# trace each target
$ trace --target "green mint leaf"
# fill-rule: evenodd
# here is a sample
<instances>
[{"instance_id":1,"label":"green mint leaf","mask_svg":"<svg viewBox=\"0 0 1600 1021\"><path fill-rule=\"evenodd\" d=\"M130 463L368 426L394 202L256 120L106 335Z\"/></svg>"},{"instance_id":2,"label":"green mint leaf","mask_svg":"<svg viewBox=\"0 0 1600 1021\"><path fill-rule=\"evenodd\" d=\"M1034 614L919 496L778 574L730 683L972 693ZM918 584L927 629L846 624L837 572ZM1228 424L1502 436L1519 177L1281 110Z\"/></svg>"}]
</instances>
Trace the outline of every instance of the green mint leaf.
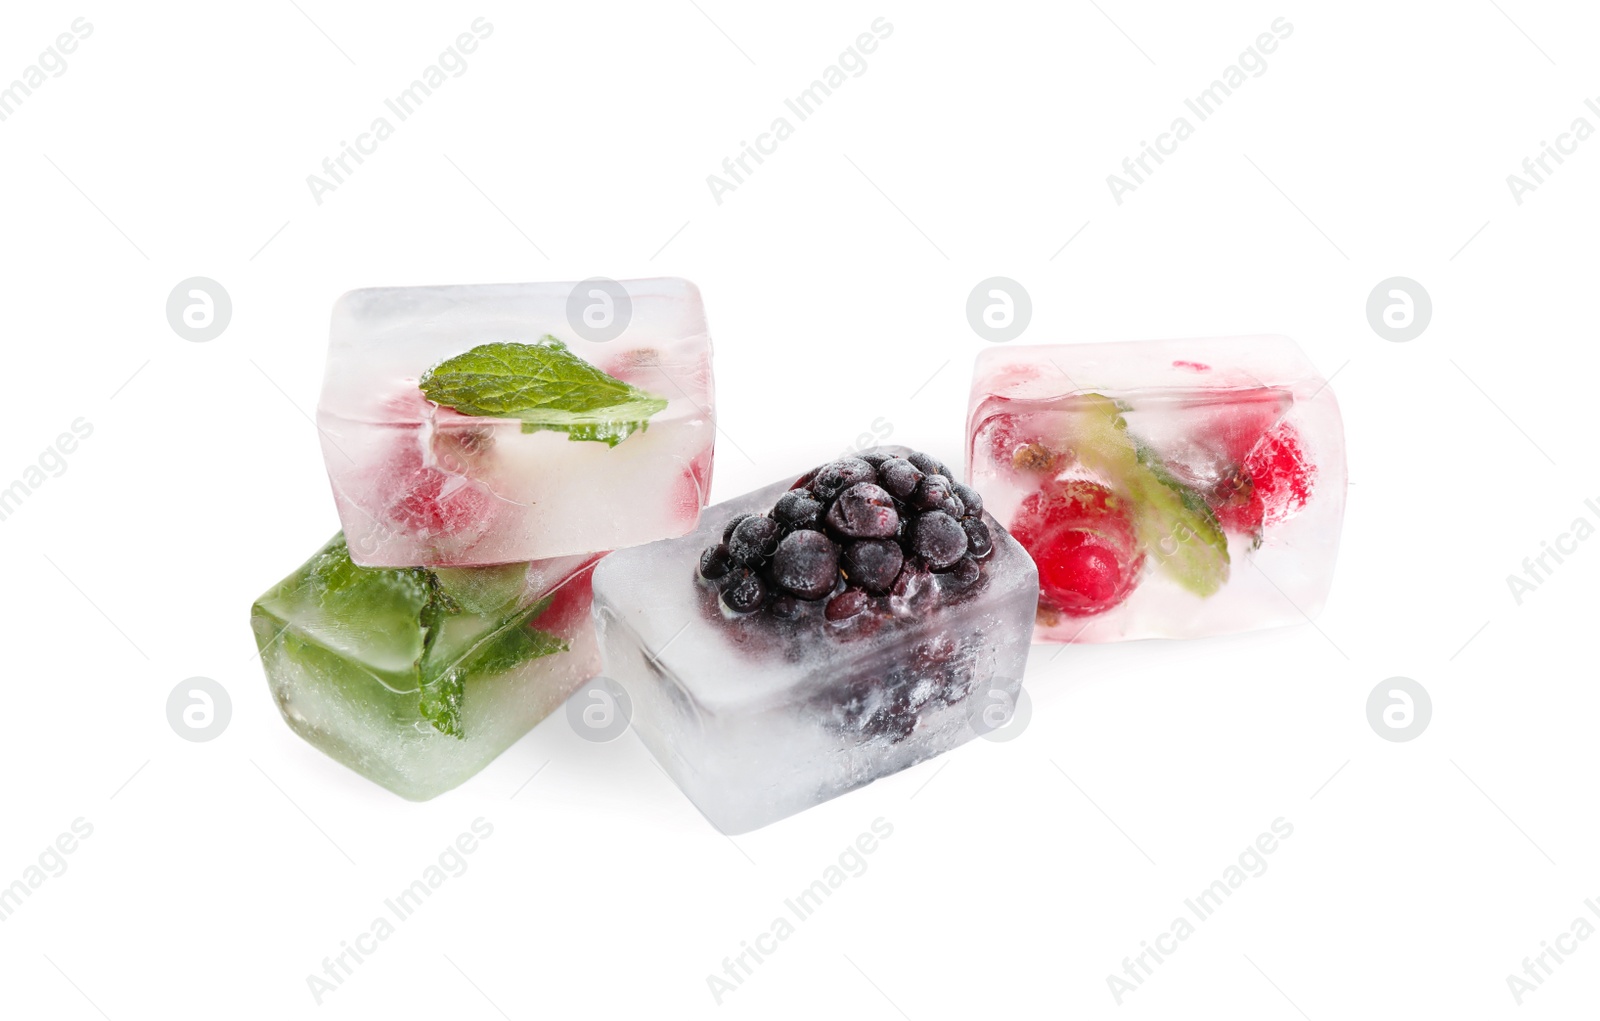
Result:
<instances>
[{"instance_id":1,"label":"green mint leaf","mask_svg":"<svg viewBox=\"0 0 1600 1021\"><path fill-rule=\"evenodd\" d=\"M462 739L466 737L461 718L465 682L468 677L500 674L540 657L568 651L569 642L531 627L532 622L550 606L553 597L546 598L505 618L466 651L449 663L433 663L427 651L419 662L419 683L422 714L439 732ZM438 610L440 623L447 610ZM433 647L425 638L428 649Z\"/></svg>"},{"instance_id":2,"label":"green mint leaf","mask_svg":"<svg viewBox=\"0 0 1600 1021\"><path fill-rule=\"evenodd\" d=\"M570 643L551 634L535 629L531 625L550 605L553 597L546 597L528 608L507 618L500 626L485 636L459 660L459 665L472 672L488 675L502 673L537 658L566 651Z\"/></svg>"},{"instance_id":3,"label":"green mint leaf","mask_svg":"<svg viewBox=\"0 0 1600 1021\"><path fill-rule=\"evenodd\" d=\"M353 645L391 645L403 639L408 632L414 633L420 614L431 598L427 571L416 568L389 569L359 567L352 562L342 531L320 551L309 564L305 579L307 592L325 618L338 621Z\"/></svg>"},{"instance_id":4,"label":"green mint leaf","mask_svg":"<svg viewBox=\"0 0 1600 1021\"><path fill-rule=\"evenodd\" d=\"M1175 477L1156 454L1128 434L1126 422L1117 403L1097 393L1080 397L1080 431L1073 446L1081 462L1106 478L1125 495L1133 507L1135 531L1140 542L1160 567L1184 588L1203 599L1217 593L1230 575L1230 559L1226 538L1215 515L1202 497Z\"/></svg>"},{"instance_id":5,"label":"green mint leaf","mask_svg":"<svg viewBox=\"0 0 1600 1021\"><path fill-rule=\"evenodd\" d=\"M571 441L599 441L611 447L647 426L649 418L668 407L666 400L611 376L572 353L562 342L547 334L538 344L499 342L484 344L438 363L423 374L418 385L429 400L467 415L521 419L524 433L547 429L567 432Z\"/></svg>"},{"instance_id":6,"label":"green mint leaf","mask_svg":"<svg viewBox=\"0 0 1600 1021\"><path fill-rule=\"evenodd\" d=\"M452 671L435 671L430 669L431 656L448 616L460 613L460 609L445 591L435 574L425 571L429 598L419 610L418 623L422 631L422 650L414 666L420 697L420 712L436 729L445 734L463 738L460 716L464 690L464 678Z\"/></svg>"}]
</instances>

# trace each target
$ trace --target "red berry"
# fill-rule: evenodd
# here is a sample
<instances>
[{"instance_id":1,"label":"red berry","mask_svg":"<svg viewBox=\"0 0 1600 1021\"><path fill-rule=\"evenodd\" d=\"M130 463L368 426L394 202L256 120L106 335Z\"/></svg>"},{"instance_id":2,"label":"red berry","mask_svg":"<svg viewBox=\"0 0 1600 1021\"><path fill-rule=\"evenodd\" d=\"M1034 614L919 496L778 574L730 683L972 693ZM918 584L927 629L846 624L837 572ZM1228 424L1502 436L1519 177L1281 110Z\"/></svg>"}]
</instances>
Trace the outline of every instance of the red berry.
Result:
<instances>
[{"instance_id":1,"label":"red berry","mask_svg":"<svg viewBox=\"0 0 1600 1021\"><path fill-rule=\"evenodd\" d=\"M1011 527L1012 534L1031 554L1039 571L1042 602L1070 616L1089 616L1105 612L1124 601L1136 585L1144 564L1144 554L1137 543L1130 505L1104 486L1085 480L1051 481L1024 501Z\"/></svg>"},{"instance_id":2,"label":"red berry","mask_svg":"<svg viewBox=\"0 0 1600 1021\"><path fill-rule=\"evenodd\" d=\"M1305 457L1298 432L1288 422L1279 422L1265 433L1243 458L1242 463L1225 477L1210 499L1223 527L1234 532L1258 535L1264 527L1281 522L1305 506L1309 498L1316 469Z\"/></svg>"},{"instance_id":3,"label":"red berry","mask_svg":"<svg viewBox=\"0 0 1600 1021\"><path fill-rule=\"evenodd\" d=\"M549 606L529 623L531 627L559 637L572 638L580 625L588 621L592 595L592 577L594 562L590 562L570 577L557 588Z\"/></svg>"},{"instance_id":4,"label":"red berry","mask_svg":"<svg viewBox=\"0 0 1600 1021\"><path fill-rule=\"evenodd\" d=\"M466 535L475 531L481 532L492 510L492 499L485 491L469 480L423 464L419 453L408 448L391 460L385 467L378 485L380 491L389 495L383 514L389 524L405 534L420 539Z\"/></svg>"},{"instance_id":5,"label":"red berry","mask_svg":"<svg viewBox=\"0 0 1600 1021\"><path fill-rule=\"evenodd\" d=\"M1206 485L1206 497L1224 530L1259 537L1264 527L1281 521L1305 505L1309 497L1315 470L1305 458L1298 432L1285 419L1293 400L1281 390L1263 387L1241 392L1215 393L1193 434L1201 462L1189 467L1193 478L1217 480Z\"/></svg>"}]
</instances>

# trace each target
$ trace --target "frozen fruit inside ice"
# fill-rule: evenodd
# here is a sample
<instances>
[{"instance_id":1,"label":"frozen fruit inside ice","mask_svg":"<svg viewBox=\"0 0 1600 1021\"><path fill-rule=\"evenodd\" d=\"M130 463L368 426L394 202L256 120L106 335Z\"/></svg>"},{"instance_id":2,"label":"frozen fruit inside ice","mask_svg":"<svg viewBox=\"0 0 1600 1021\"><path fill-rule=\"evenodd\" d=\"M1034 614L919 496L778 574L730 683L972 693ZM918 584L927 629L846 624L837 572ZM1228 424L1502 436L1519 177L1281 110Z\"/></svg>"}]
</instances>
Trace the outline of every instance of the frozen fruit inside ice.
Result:
<instances>
[{"instance_id":1,"label":"frozen fruit inside ice","mask_svg":"<svg viewBox=\"0 0 1600 1021\"><path fill-rule=\"evenodd\" d=\"M750 515L741 520L729 534L727 545L730 555L735 562L750 567L760 566L776 549L781 533L781 528L777 522L764 516Z\"/></svg>"},{"instance_id":2,"label":"frozen fruit inside ice","mask_svg":"<svg viewBox=\"0 0 1600 1021\"><path fill-rule=\"evenodd\" d=\"M912 552L926 560L933 569L940 569L952 565L966 553L968 548L968 536L957 519L942 511L932 511L919 517L914 524L912 542Z\"/></svg>"},{"instance_id":3,"label":"frozen fruit inside ice","mask_svg":"<svg viewBox=\"0 0 1600 1021\"><path fill-rule=\"evenodd\" d=\"M396 455L385 468L384 491L392 495L384 509L385 517L392 526L415 538L466 536L485 527L492 508L492 497L468 479L425 464L417 451L408 449Z\"/></svg>"},{"instance_id":4,"label":"frozen fruit inside ice","mask_svg":"<svg viewBox=\"0 0 1600 1021\"><path fill-rule=\"evenodd\" d=\"M909 498L925 475L905 458L890 458L878 467L879 481L880 485L893 496L900 499Z\"/></svg>"},{"instance_id":5,"label":"frozen fruit inside ice","mask_svg":"<svg viewBox=\"0 0 1600 1021\"><path fill-rule=\"evenodd\" d=\"M969 553L974 557L980 559L988 555L993 547L992 536L986 523L976 516L961 521L961 525L967 536Z\"/></svg>"},{"instance_id":6,"label":"frozen fruit inside ice","mask_svg":"<svg viewBox=\"0 0 1600 1021\"><path fill-rule=\"evenodd\" d=\"M1031 416L1004 414L991 418L981 426L981 442L987 443L990 460L996 464L1009 466L1017 471L1042 474L1052 474L1064 467L1067 460L1065 454L1054 447L1055 437L1047 437L1048 430L1040 427Z\"/></svg>"},{"instance_id":7,"label":"frozen fruit inside ice","mask_svg":"<svg viewBox=\"0 0 1600 1021\"><path fill-rule=\"evenodd\" d=\"M706 548L701 555L698 568L700 577L706 580L716 580L725 576L734 567L726 543Z\"/></svg>"},{"instance_id":8,"label":"frozen fruit inside ice","mask_svg":"<svg viewBox=\"0 0 1600 1021\"><path fill-rule=\"evenodd\" d=\"M838 552L835 544L819 531L800 530L787 535L778 545L773 561L773 579L778 585L797 596L807 599L818 599L832 591L838 577Z\"/></svg>"},{"instance_id":9,"label":"frozen fruit inside ice","mask_svg":"<svg viewBox=\"0 0 1600 1021\"><path fill-rule=\"evenodd\" d=\"M928 510L939 509L951 495L951 482L944 474L926 474L908 499L915 507Z\"/></svg>"},{"instance_id":10,"label":"frozen fruit inside ice","mask_svg":"<svg viewBox=\"0 0 1600 1021\"><path fill-rule=\"evenodd\" d=\"M1050 483L1025 499L1011 528L1013 535L1032 554L1039 571L1042 601L1057 610L1077 617L1099 614L1121 603L1136 585L1145 559L1137 542L1131 506L1107 487L1084 479Z\"/></svg>"},{"instance_id":11,"label":"frozen fruit inside ice","mask_svg":"<svg viewBox=\"0 0 1600 1021\"><path fill-rule=\"evenodd\" d=\"M800 621L822 609L825 620L852 627L832 631L841 637L860 638L893 615L908 615L923 595L961 591L979 582L994 541L981 515L982 501L976 492L947 478L943 463L922 453L902 457L881 452L831 461L802 476L766 513L738 513L723 523L724 543L702 550L695 573L716 590L724 613L742 615L764 608L771 617ZM937 587L931 583L931 571L956 573Z\"/></svg>"},{"instance_id":12,"label":"frozen fruit inside ice","mask_svg":"<svg viewBox=\"0 0 1600 1021\"><path fill-rule=\"evenodd\" d=\"M737 614L748 613L760 608L767 594L766 586L760 577L753 571L745 567L738 567L731 572L723 579L721 591L721 601L725 608Z\"/></svg>"},{"instance_id":13,"label":"frozen fruit inside ice","mask_svg":"<svg viewBox=\"0 0 1600 1021\"><path fill-rule=\"evenodd\" d=\"M802 490L793 490L781 496L773 508L773 517L787 529L820 529L824 504L806 495Z\"/></svg>"},{"instance_id":14,"label":"frozen fruit inside ice","mask_svg":"<svg viewBox=\"0 0 1600 1021\"><path fill-rule=\"evenodd\" d=\"M904 555L898 543L887 540L863 540L852 543L845 548L841 564L845 574L851 583L875 594L887 593L902 569Z\"/></svg>"},{"instance_id":15,"label":"frozen fruit inside ice","mask_svg":"<svg viewBox=\"0 0 1600 1021\"><path fill-rule=\"evenodd\" d=\"M953 590L958 591L967 588L976 583L981 575L981 567L976 560L970 557L962 557L949 571L941 576L941 583Z\"/></svg>"},{"instance_id":16,"label":"frozen fruit inside ice","mask_svg":"<svg viewBox=\"0 0 1600 1021\"><path fill-rule=\"evenodd\" d=\"M1231 531L1258 534L1263 527L1278 523L1305 506L1311 494L1314 470L1304 453L1298 433L1288 423L1280 422L1259 439L1240 465L1217 489L1213 498L1213 506L1223 527Z\"/></svg>"},{"instance_id":17,"label":"frozen fruit inside ice","mask_svg":"<svg viewBox=\"0 0 1600 1021\"><path fill-rule=\"evenodd\" d=\"M859 458L847 457L830 463L819 468L809 486L816 497L830 501L846 488L858 483L876 482L876 471L871 464Z\"/></svg>"},{"instance_id":18,"label":"frozen fruit inside ice","mask_svg":"<svg viewBox=\"0 0 1600 1021\"><path fill-rule=\"evenodd\" d=\"M540 630L559 637L569 635L587 622L592 601L592 571L584 571L565 582L551 595L549 605L530 622Z\"/></svg>"},{"instance_id":19,"label":"frozen fruit inside ice","mask_svg":"<svg viewBox=\"0 0 1600 1021\"><path fill-rule=\"evenodd\" d=\"M952 494L960 501L963 511L962 516L966 518L975 518L982 512L983 504L981 496L970 487L958 482L951 482Z\"/></svg>"},{"instance_id":20,"label":"frozen fruit inside ice","mask_svg":"<svg viewBox=\"0 0 1600 1021\"><path fill-rule=\"evenodd\" d=\"M892 496L879 486L869 483L858 483L841 492L828 511L826 520L829 527L838 534L852 538L883 538L895 535L899 530L900 519Z\"/></svg>"},{"instance_id":21,"label":"frozen fruit inside ice","mask_svg":"<svg viewBox=\"0 0 1600 1021\"><path fill-rule=\"evenodd\" d=\"M831 622L841 623L854 617L865 611L869 605L869 599L864 591L854 588L848 588L829 601L825 611L826 619Z\"/></svg>"}]
</instances>

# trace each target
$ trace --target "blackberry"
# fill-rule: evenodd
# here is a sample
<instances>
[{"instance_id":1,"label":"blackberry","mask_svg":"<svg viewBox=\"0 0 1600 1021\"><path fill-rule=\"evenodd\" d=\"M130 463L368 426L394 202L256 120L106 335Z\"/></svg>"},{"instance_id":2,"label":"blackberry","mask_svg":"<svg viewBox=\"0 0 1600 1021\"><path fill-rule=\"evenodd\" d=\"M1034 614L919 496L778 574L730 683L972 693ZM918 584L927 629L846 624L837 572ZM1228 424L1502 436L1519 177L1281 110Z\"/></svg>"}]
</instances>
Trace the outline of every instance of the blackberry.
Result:
<instances>
[{"instance_id":1,"label":"blackberry","mask_svg":"<svg viewBox=\"0 0 1600 1021\"><path fill-rule=\"evenodd\" d=\"M951 486L952 493L960 499L965 509L966 516L975 517L981 513L983 508L982 496L973 489L961 483L952 481Z\"/></svg>"},{"instance_id":2,"label":"blackberry","mask_svg":"<svg viewBox=\"0 0 1600 1021\"><path fill-rule=\"evenodd\" d=\"M900 520L893 498L883 488L871 483L857 483L840 493L827 513L826 524L836 533L851 538L881 538L895 535L898 531Z\"/></svg>"},{"instance_id":3,"label":"blackberry","mask_svg":"<svg viewBox=\"0 0 1600 1021\"><path fill-rule=\"evenodd\" d=\"M907 601L913 600L926 589L932 578L926 562L916 556L904 558L902 569L891 587L891 596L896 599Z\"/></svg>"},{"instance_id":4,"label":"blackberry","mask_svg":"<svg viewBox=\"0 0 1600 1021\"><path fill-rule=\"evenodd\" d=\"M879 539L858 541L846 547L842 560L842 568L850 583L876 594L885 594L891 589L903 566L904 556L899 546L893 541Z\"/></svg>"},{"instance_id":5,"label":"blackberry","mask_svg":"<svg viewBox=\"0 0 1600 1021\"><path fill-rule=\"evenodd\" d=\"M858 458L846 457L820 467L810 485L812 493L824 501L832 499L849 486L864 482L871 483L876 481L876 471L871 464Z\"/></svg>"},{"instance_id":6,"label":"blackberry","mask_svg":"<svg viewBox=\"0 0 1600 1021\"><path fill-rule=\"evenodd\" d=\"M779 587L799 597L811 600L819 599L832 591L838 576L837 550L833 542L820 532L801 530L784 537L778 545L772 561L772 578Z\"/></svg>"},{"instance_id":7,"label":"blackberry","mask_svg":"<svg viewBox=\"0 0 1600 1021\"><path fill-rule=\"evenodd\" d=\"M730 541L734 531L741 522L756 515L745 513L736 515L727 522L723 533L722 540L725 545Z\"/></svg>"},{"instance_id":8,"label":"blackberry","mask_svg":"<svg viewBox=\"0 0 1600 1021\"><path fill-rule=\"evenodd\" d=\"M759 567L775 550L782 530L777 522L769 518L750 515L740 520L730 533L727 544L730 555L734 562L750 567Z\"/></svg>"},{"instance_id":9,"label":"blackberry","mask_svg":"<svg viewBox=\"0 0 1600 1021\"><path fill-rule=\"evenodd\" d=\"M926 510L938 510L951 495L949 479L940 473L926 474L906 500L915 507Z\"/></svg>"},{"instance_id":10,"label":"blackberry","mask_svg":"<svg viewBox=\"0 0 1600 1021\"><path fill-rule=\"evenodd\" d=\"M797 618L800 614L800 605L792 595L782 594L774 598L769 606L769 612L776 618L787 620Z\"/></svg>"},{"instance_id":11,"label":"blackberry","mask_svg":"<svg viewBox=\"0 0 1600 1021\"><path fill-rule=\"evenodd\" d=\"M727 546L722 544L705 548L701 555L698 568L699 576L706 580L715 580L721 578L729 572L733 565Z\"/></svg>"},{"instance_id":12,"label":"blackberry","mask_svg":"<svg viewBox=\"0 0 1600 1021\"><path fill-rule=\"evenodd\" d=\"M826 605L824 613L827 620L834 623L841 623L857 616L868 608L869 598L863 590L856 588L848 588L831 599Z\"/></svg>"},{"instance_id":13,"label":"blackberry","mask_svg":"<svg viewBox=\"0 0 1600 1021\"><path fill-rule=\"evenodd\" d=\"M893 496L902 499L908 498L923 479L923 473L908 461L901 458L890 458L878 467L878 480L880 485Z\"/></svg>"},{"instance_id":14,"label":"blackberry","mask_svg":"<svg viewBox=\"0 0 1600 1021\"><path fill-rule=\"evenodd\" d=\"M979 580L981 573L981 568L977 561L967 555L958 560L950 571L940 576L942 585L954 591L959 591L969 588Z\"/></svg>"},{"instance_id":15,"label":"blackberry","mask_svg":"<svg viewBox=\"0 0 1600 1021\"><path fill-rule=\"evenodd\" d=\"M973 517L959 522L968 537L968 549L972 556L980 559L986 557L993 548L992 536L986 524L981 519Z\"/></svg>"},{"instance_id":16,"label":"blackberry","mask_svg":"<svg viewBox=\"0 0 1600 1021\"><path fill-rule=\"evenodd\" d=\"M952 491L951 495L947 497L938 509L959 520L967 515L964 502Z\"/></svg>"},{"instance_id":17,"label":"blackberry","mask_svg":"<svg viewBox=\"0 0 1600 1021\"><path fill-rule=\"evenodd\" d=\"M772 511L772 517L790 530L806 529L813 530L821 530L824 505L820 502L811 498L803 490L791 490L779 498Z\"/></svg>"},{"instance_id":18,"label":"blackberry","mask_svg":"<svg viewBox=\"0 0 1600 1021\"><path fill-rule=\"evenodd\" d=\"M924 514L915 521L912 533L912 549L915 554L926 560L933 569L938 570L951 566L968 551L968 537L961 525L955 518L941 511L931 511Z\"/></svg>"},{"instance_id":19,"label":"blackberry","mask_svg":"<svg viewBox=\"0 0 1600 1021\"><path fill-rule=\"evenodd\" d=\"M880 451L874 451L858 455L860 459L867 462L875 469L879 469L884 462L890 459L892 455L887 454Z\"/></svg>"},{"instance_id":20,"label":"blackberry","mask_svg":"<svg viewBox=\"0 0 1600 1021\"><path fill-rule=\"evenodd\" d=\"M766 599L767 589L765 582L754 572L746 568L737 568L724 579L720 594L720 600L723 606L730 611L740 614L750 613L759 608Z\"/></svg>"},{"instance_id":21,"label":"blackberry","mask_svg":"<svg viewBox=\"0 0 1600 1021\"><path fill-rule=\"evenodd\" d=\"M929 455L918 451L908 455L906 459L925 474L931 475L936 474L943 475L948 478L950 474L941 463Z\"/></svg>"}]
</instances>

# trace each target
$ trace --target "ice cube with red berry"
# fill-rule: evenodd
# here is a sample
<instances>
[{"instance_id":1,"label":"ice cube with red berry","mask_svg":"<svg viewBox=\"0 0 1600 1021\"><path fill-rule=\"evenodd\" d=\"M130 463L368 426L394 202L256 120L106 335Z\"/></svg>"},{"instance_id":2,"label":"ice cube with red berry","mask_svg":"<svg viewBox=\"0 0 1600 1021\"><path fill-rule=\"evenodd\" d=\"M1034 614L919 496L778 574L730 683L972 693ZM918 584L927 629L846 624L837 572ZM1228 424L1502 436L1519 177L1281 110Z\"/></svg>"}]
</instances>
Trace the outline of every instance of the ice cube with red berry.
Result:
<instances>
[{"instance_id":1,"label":"ice cube with red berry","mask_svg":"<svg viewBox=\"0 0 1600 1021\"><path fill-rule=\"evenodd\" d=\"M609 281L606 288L560 283L381 288L351 291L335 305L325 377L317 419L327 469L351 558L370 567L479 566L589 553L683 534L693 527L709 493L715 430L710 339L698 290L684 279ZM598 331L590 303L599 303L612 328Z\"/></svg>"},{"instance_id":2,"label":"ice cube with red berry","mask_svg":"<svg viewBox=\"0 0 1600 1021\"><path fill-rule=\"evenodd\" d=\"M949 750L1003 721L1018 698L1039 599L1039 580L1028 554L944 462L905 448L885 447L842 458L707 509L695 533L613 553L599 563L594 576L594 604L605 669L630 695L633 728L672 778L711 822L727 834L752 830Z\"/></svg>"},{"instance_id":3,"label":"ice cube with red berry","mask_svg":"<svg viewBox=\"0 0 1600 1021\"><path fill-rule=\"evenodd\" d=\"M1037 562L1040 581L1037 641L1098 642L1155 637L1197 637L1305 621L1319 613L1329 593L1340 537L1346 487L1345 444L1339 408L1328 382L1290 338L1267 336L989 349L976 359L968 425L968 482Z\"/></svg>"}]
</instances>

